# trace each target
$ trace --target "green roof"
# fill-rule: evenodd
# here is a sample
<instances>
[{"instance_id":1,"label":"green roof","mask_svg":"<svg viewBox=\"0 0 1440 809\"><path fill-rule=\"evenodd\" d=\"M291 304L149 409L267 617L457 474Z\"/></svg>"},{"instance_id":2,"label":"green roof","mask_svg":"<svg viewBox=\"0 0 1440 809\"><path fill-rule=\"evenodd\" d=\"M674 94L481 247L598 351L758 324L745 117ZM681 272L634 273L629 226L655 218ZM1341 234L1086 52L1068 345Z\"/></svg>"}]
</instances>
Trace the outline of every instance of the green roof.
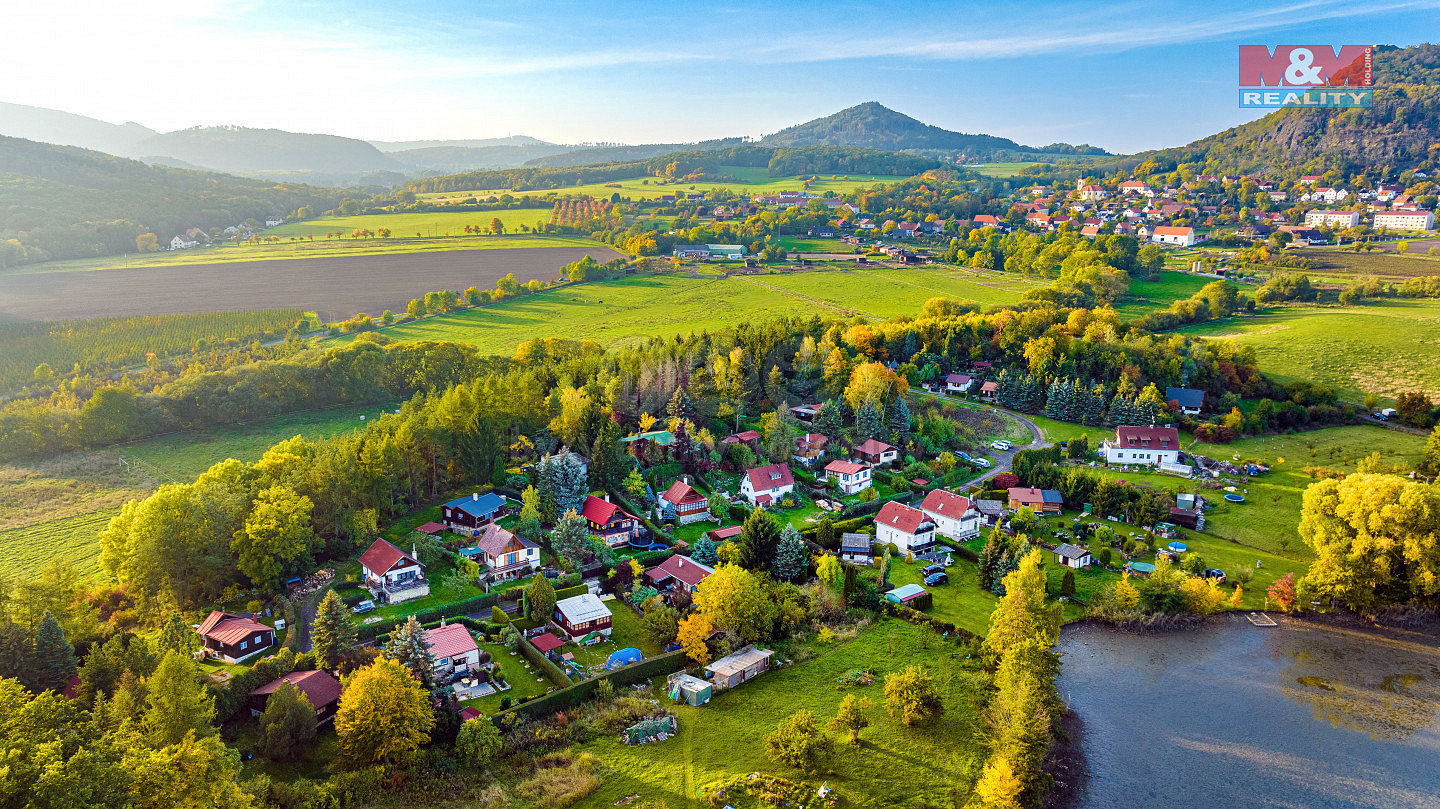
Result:
<instances>
[{"instance_id":1,"label":"green roof","mask_svg":"<svg viewBox=\"0 0 1440 809\"><path fill-rule=\"evenodd\" d=\"M640 440L648 440L662 446L668 446L673 443L674 437L672 433L668 431L653 431L633 436L626 437L621 439L622 443L628 443Z\"/></svg>"}]
</instances>

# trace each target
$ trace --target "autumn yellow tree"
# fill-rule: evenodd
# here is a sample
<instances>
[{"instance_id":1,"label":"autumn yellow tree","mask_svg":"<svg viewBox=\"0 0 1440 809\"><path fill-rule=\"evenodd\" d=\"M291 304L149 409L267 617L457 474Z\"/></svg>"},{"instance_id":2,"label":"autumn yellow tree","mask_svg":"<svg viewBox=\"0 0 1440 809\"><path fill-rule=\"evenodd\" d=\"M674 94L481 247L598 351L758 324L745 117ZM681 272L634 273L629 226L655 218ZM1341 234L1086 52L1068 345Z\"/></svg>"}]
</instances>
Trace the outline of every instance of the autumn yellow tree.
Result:
<instances>
[{"instance_id":1,"label":"autumn yellow tree","mask_svg":"<svg viewBox=\"0 0 1440 809\"><path fill-rule=\"evenodd\" d=\"M722 564L698 586L694 596L694 605L700 613L710 618L716 627L736 633L748 643L765 637L771 632L776 616L776 603L769 596L759 578L738 565Z\"/></svg>"},{"instance_id":2,"label":"autumn yellow tree","mask_svg":"<svg viewBox=\"0 0 1440 809\"><path fill-rule=\"evenodd\" d=\"M1018 798L1022 790L1022 785L1009 761L1002 757L997 756L986 763L981 776L975 787L975 795L985 809L1019 809L1020 805Z\"/></svg>"},{"instance_id":3,"label":"autumn yellow tree","mask_svg":"<svg viewBox=\"0 0 1440 809\"><path fill-rule=\"evenodd\" d=\"M1195 577L1188 577L1180 584L1180 591L1186 610L1197 615L1210 615L1217 611L1225 602L1225 595L1219 590L1218 583L1213 579L1203 579Z\"/></svg>"},{"instance_id":4,"label":"autumn yellow tree","mask_svg":"<svg viewBox=\"0 0 1440 809\"><path fill-rule=\"evenodd\" d=\"M855 411L868 402L882 412L889 402L905 388L896 373L877 362L869 362L857 366L851 372L848 385L843 393L846 401Z\"/></svg>"},{"instance_id":5,"label":"autumn yellow tree","mask_svg":"<svg viewBox=\"0 0 1440 809\"><path fill-rule=\"evenodd\" d=\"M944 710L942 700L929 674L917 666L910 666L903 670L886 676L884 685L885 705L890 716L899 716L903 724L908 726L942 714Z\"/></svg>"},{"instance_id":6,"label":"autumn yellow tree","mask_svg":"<svg viewBox=\"0 0 1440 809\"><path fill-rule=\"evenodd\" d=\"M341 748L352 761L359 763L385 762L412 752L429 740L434 718L428 695L404 666L392 660L381 658L347 678L334 721Z\"/></svg>"},{"instance_id":7,"label":"autumn yellow tree","mask_svg":"<svg viewBox=\"0 0 1440 809\"><path fill-rule=\"evenodd\" d=\"M693 613L679 622L677 639L689 658L699 665L704 665L711 661L712 656L705 641L714 630L714 625L708 616L698 613Z\"/></svg>"},{"instance_id":8,"label":"autumn yellow tree","mask_svg":"<svg viewBox=\"0 0 1440 809\"><path fill-rule=\"evenodd\" d=\"M852 694L846 696L839 706L836 716L831 719L828 725L829 729L836 732L845 732L848 737L849 743L853 745L859 744L859 732L870 724L865 712L875 704L868 698Z\"/></svg>"},{"instance_id":9,"label":"autumn yellow tree","mask_svg":"<svg viewBox=\"0 0 1440 809\"><path fill-rule=\"evenodd\" d=\"M982 645L982 653L989 665L994 666L1012 645L1034 638L1043 640L1052 646L1058 638L1060 619L1058 611L1045 605L1046 577L1041 565L1043 561L1039 549L1032 551L1022 559L1018 568L1004 577L1005 595L992 613L989 631Z\"/></svg>"}]
</instances>

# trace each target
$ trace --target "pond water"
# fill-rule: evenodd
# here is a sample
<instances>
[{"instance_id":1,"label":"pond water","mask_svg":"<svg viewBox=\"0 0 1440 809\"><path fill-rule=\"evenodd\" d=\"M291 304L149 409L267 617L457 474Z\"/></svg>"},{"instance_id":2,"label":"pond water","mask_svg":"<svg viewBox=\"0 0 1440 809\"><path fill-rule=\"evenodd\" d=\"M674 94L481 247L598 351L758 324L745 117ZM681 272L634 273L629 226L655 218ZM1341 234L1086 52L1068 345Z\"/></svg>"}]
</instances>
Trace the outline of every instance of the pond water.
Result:
<instances>
[{"instance_id":1,"label":"pond water","mask_svg":"<svg viewBox=\"0 0 1440 809\"><path fill-rule=\"evenodd\" d=\"M1435 637L1413 634L1389 637L1356 630L1283 622L1279 628L1256 628L1240 616L1231 616L1197 631L1138 637L1091 625L1065 629L1058 647L1064 655L1059 694L1083 720L1083 744L1091 777L1083 780L1078 806L1090 809L1125 807L1205 808L1274 807L1317 809L1440 807L1440 655Z\"/></svg>"}]
</instances>

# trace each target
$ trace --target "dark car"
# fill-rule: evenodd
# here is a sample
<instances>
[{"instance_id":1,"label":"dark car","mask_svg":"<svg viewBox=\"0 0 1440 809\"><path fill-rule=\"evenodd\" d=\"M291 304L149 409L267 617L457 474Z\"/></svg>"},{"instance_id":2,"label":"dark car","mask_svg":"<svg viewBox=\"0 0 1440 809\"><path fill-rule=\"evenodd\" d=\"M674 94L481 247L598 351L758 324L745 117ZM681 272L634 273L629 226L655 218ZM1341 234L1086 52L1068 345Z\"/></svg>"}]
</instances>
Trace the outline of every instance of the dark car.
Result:
<instances>
[{"instance_id":1,"label":"dark car","mask_svg":"<svg viewBox=\"0 0 1440 809\"><path fill-rule=\"evenodd\" d=\"M924 578L925 585L933 586L948 583L948 574L942 570L928 575Z\"/></svg>"},{"instance_id":2,"label":"dark car","mask_svg":"<svg viewBox=\"0 0 1440 809\"><path fill-rule=\"evenodd\" d=\"M944 567L939 564L928 564L920 570L921 577L927 577L936 573L944 572Z\"/></svg>"},{"instance_id":3,"label":"dark car","mask_svg":"<svg viewBox=\"0 0 1440 809\"><path fill-rule=\"evenodd\" d=\"M1226 575L1223 570L1211 568L1202 571L1201 578L1215 580L1219 584L1225 583L1226 579Z\"/></svg>"}]
</instances>

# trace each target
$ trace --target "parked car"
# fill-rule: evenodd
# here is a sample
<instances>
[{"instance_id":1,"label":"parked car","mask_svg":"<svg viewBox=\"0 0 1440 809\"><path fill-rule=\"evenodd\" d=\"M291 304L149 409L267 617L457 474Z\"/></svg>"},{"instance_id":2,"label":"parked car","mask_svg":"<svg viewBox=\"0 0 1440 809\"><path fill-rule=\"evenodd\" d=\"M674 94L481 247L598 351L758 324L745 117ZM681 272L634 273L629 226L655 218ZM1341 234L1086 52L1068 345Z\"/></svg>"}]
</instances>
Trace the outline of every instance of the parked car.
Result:
<instances>
[{"instance_id":1,"label":"parked car","mask_svg":"<svg viewBox=\"0 0 1440 809\"><path fill-rule=\"evenodd\" d=\"M920 570L922 577L927 577L936 573L944 572L944 566L937 564L928 564Z\"/></svg>"},{"instance_id":2,"label":"parked car","mask_svg":"<svg viewBox=\"0 0 1440 809\"><path fill-rule=\"evenodd\" d=\"M948 574L943 571L940 571L929 575L924 578L924 582L926 585L933 586L948 583Z\"/></svg>"},{"instance_id":3,"label":"parked car","mask_svg":"<svg viewBox=\"0 0 1440 809\"><path fill-rule=\"evenodd\" d=\"M956 456L965 462L969 462L973 460L971 456L967 452L961 451L956 451Z\"/></svg>"},{"instance_id":4,"label":"parked car","mask_svg":"<svg viewBox=\"0 0 1440 809\"><path fill-rule=\"evenodd\" d=\"M360 614L376 610L376 605L373 600L366 599L359 602L352 609L352 613L356 614Z\"/></svg>"},{"instance_id":5,"label":"parked car","mask_svg":"<svg viewBox=\"0 0 1440 809\"><path fill-rule=\"evenodd\" d=\"M1013 443L1007 440L999 440L992 442L991 447L998 451L1010 451L1014 447Z\"/></svg>"},{"instance_id":6,"label":"parked car","mask_svg":"<svg viewBox=\"0 0 1440 809\"><path fill-rule=\"evenodd\" d=\"M1218 585L1226 582L1226 575L1223 570L1212 568L1202 570L1201 578L1208 579L1214 579Z\"/></svg>"},{"instance_id":7,"label":"parked car","mask_svg":"<svg viewBox=\"0 0 1440 809\"><path fill-rule=\"evenodd\" d=\"M976 468L987 469L992 466L991 462L985 458L975 458L971 461Z\"/></svg>"},{"instance_id":8,"label":"parked car","mask_svg":"<svg viewBox=\"0 0 1440 809\"><path fill-rule=\"evenodd\" d=\"M1388 417L1383 413L1379 412L1371 413L1371 417L1376 420L1384 421L1388 421Z\"/></svg>"}]
</instances>

